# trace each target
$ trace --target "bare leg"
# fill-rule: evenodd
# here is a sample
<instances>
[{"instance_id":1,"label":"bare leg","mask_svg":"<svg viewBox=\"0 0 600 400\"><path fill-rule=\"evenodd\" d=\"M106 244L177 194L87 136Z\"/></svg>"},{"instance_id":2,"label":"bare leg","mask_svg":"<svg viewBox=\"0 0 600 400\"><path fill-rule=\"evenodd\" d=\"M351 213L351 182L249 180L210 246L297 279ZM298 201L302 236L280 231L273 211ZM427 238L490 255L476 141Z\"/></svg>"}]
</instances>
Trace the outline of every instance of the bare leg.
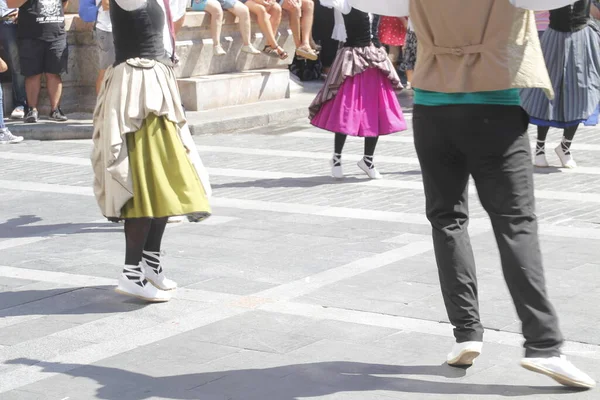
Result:
<instances>
[{"instance_id":1,"label":"bare leg","mask_svg":"<svg viewBox=\"0 0 600 400\"><path fill-rule=\"evenodd\" d=\"M31 109L37 109L38 102L41 85L41 74L32 76L26 77L25 84L26 88L27 100L28 104Z\"/></svg>"},{"instance_id":2,"label":"bare leg","mask_svg":"<svg viewBox=\"0 0 600 400\"><path fill-rule=\"evenodd\" d=\"M211 16L211 35L213 42L213 46L220 46L220 38L222 29L223 19L223 11L218 1L214 0L208 0L205 9Z\"/></svg>"},{"instance_id":3,"label":"bare leg","mask_svg":"<svg viewBox=\"0 0 600 400\"><path fill-rule=\"evenodd\" d=\"M279 27L281 22L282 14L282 10L281 6L277 3L276 3L272 5L268 11L270 15L270 22L273 34L274 34L275 41L277 44L277 35Z\"/></svg>"},{"instance_id":4,"label":"bare leg","mask_svg":"<svg viewBox=\"0 0 600 400\"><path fill-rule=\"evenodd\" d=\"M307 46L311 47L314 42L312 39L312 32L314 17L314 2L311 0L303 0L302 3L301 31L302 39L302 46Z\"/></svg>"},{"instance_id":5,"label":"bare leg","mask_svg":"<svg viewBox=\"0 0 600 400\"><path fill-rule=\"evenodd\" d=\"M301 30L301 16L302 12L300 3L297 7L290 2L289 0L285 0L283 4L283 8L288 12L289 16L290 26L295 44L295 48L300 48L303 44L301 37L302 37Z\"/></svg>"},{"instance_id":6,"label":"bare leg","mask_svg":"<svg viewBox=\"0 0 600 400\"><path fill-rule=\"evenodd\" d=\"M255 14L257 18L257 21L262 32L265 36L266 41L269 46L276 49L278 45L270 21L271 16L267 11L265 7L256 3L252 0L248 0L245 4L253 14Z\"/></svg>"},{"instance_id":7,"label":"bare leg","mask_svg":"<svg viewBox=\"0 0 600 400\"><path fill-rule=\"evenodd\" d=\"M98 74L97 80L96 83L96 93L97 95L100 91L102 83L104 79L105 73L106 70L100 70Z\"/></svg>"},{"instance_id":8,"label":"bare leg","mask_svg":"<svg viewBox=\"0 0 600 400\"><path fill-rule=\"evenodd\" d=\"M249 45L251 36L251 22L250 18L249 9L244 4L240 2L236 2L233 8L229 9L228 11L235 15L239 20L240 31L244 46L245 45Z\"/></svg>"},{"instance_id":9,"label":"bare leg","mask_svg":"<svg viewBox=\"0 0 600 400\"><path fill-rule=\"evenodd\" d=\"M185 19L185 14L183 17L178 20L174 22L174 28L175 34L176 36L181 29L182 29Z\"/></svg>"},{"instance_id":10,"label":"bare leg","mask_svg":"<svg viewBox=\"0 0 600 400\"><path fill-rule=\"evenodd\" d=\"M58 75L47 73L45 73L48 93L50 98L51 108L52 110L56 110L58 108L61 99L63 86L61 77Z\"/></svg>"}]
</instances>

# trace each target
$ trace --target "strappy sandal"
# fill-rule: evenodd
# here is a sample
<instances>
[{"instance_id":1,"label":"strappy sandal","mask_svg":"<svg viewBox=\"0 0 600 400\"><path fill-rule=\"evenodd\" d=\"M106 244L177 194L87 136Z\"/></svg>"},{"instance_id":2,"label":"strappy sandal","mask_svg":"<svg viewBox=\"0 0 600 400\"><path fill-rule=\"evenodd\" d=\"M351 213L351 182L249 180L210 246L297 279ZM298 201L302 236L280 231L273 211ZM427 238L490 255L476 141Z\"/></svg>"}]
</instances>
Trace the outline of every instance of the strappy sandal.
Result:
<instances>
[{"instance_id":1,"label":"strappy sandal","mask_svg":"<svg viewBox=\"0 0 600 400\"><path fill-rule=\"evenodd\" d=\"M263 48L263 53L270 57L275 58L279 58L280 60L284 60L288 58L289 56L287 52L282 48L279 45L276 49L268 45Z\"/></svg>"},{"instance_id":2,"label":"strappy sandal","mask_svg":"<svg viewBox=\"0 0 600 400\"><path fill-rule=\"evenodd\" d=\"M278 54L276 49L268 45L267 45L263 48L262 52L266 55L272 58L279 58L279 54Z\"/></svg>"},{"instance_id":3,"label":"strappy sandal","mask_svg":"<svg viewBox=\"0 0 600 400\"><path fill-rule=\"evenodd\" d=\"M279 45L275 50L280 60L286 60L289 56L287 52L282 48Z\"/></svg>"}]
</instances>

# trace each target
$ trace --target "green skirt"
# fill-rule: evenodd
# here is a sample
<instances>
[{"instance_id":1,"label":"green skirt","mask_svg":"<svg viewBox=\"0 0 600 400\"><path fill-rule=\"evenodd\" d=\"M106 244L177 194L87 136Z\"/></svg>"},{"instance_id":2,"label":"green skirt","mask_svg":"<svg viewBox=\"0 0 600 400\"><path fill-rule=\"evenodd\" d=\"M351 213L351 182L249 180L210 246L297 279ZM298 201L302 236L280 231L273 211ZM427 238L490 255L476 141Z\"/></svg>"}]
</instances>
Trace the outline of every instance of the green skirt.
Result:
<instances>
[{"instance_id":1,"label":"green skirt","mask_svg":"<svg viewBox=\"0 0 600 400\"><path fill-rule=\"evenodd\" d=\"M181 141L176 124L163 117L159 117L151 113L145 120L140 130L126 135L130 168L133 184L133 197L121 208L121 218L157 218L187 215L196 221L208 217L211 211L205 191Z\"/></svg>"}]
</instances>

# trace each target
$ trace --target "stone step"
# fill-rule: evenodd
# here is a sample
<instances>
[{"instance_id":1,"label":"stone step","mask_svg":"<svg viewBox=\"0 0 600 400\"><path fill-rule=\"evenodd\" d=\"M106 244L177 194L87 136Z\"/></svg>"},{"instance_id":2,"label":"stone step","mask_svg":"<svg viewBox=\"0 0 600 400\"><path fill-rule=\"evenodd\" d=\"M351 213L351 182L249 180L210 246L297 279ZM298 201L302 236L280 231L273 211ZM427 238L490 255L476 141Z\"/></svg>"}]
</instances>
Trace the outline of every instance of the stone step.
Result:
<instances>
[{"instance_id":1,"label":"stone step","mask_svg":"<svg viewBox=\"0 0 600 400\"><path fill-rule=\"evenodd\" d=\"M178 80L179 87L183 103L186 109L190 111L199 111L225 107L241 105L263 101L286 99L290 97L290 83L288 70L283 68L256 70L233 73L185 78Z\"/></svg>"},{"instance_id":2,"label":"stone step","mask_svg":"<svg viewBox=\"0 0 600 400\"><path fill-rule=\"evenodd\" d=\"M294 41L288 26L287 14L284 13L278 34L278 42L290 55L287 60L281 60L263 55L250 56L240 51L243 44L239 31L239 22L231 13L226 12L223 19L221 42L227 52L226 56L213 56L213 41L210 34L210 15L203 12L187 12L185 22L177 38L177 52L180 62L175 72L179 78L188 78L194 76L209 75L249 70L271 68L288 65L292 61L295 49ZM63 76L64 82L75 82L79 85L89 85L93 87L98 69L97 62L98 57L92 29L94 24L82 22L77 15L67 15L65 24L69 33L68 38L70 49L69 72ZM251 43L259 49L265 48L265 40L253 16Z\"/></svg>"},{"instance_id":3,"label":"stone step","mask_svg":"<svg viewBox=\"0 0 600 400\"><path fill-rule=\"evenodd\" d=\"M225 12L221 41L228 54L224 56L213 56L213 42L210 36L210 15L203 12L188 12L183 26L178 36L177 51L181 63L175 69L176 77L184 79L188 78L246 71L283 68L293 60L294 44L285 13L278 33L278 42L291 56L284 61L263 55L250 56L240 51L243 44L239 32L239 23L231 13ZM68 72L62 76L65 87L62 103L65 112L92 112L95 101L95 82L98 71L98 52L93 36L92 23L84 23L76 14L68 14L65 18L65 24L68 32L69 54ZM253 16L251 41L260 50L265 46L264 39ZM240 92L241 98L235 99L231 94L227 96L229 103L219 103L226 106L246 103L257 95ZM48 111L46 96L43 91L39 104L43 114ZM288 89L288 85L284 81L284 86L270 91L281 93ZM5 108L12 108L9 95L6 99ZM207 109L212 107L203 107L197 109ZM76 7L74 2L70 7ZM76 12L77 8L71 9ZM218 103L215 99L214 104Z\"/></svg>"},{"instance_id":4,"label":"stone step","mask_svg":"<svg viewBox=\"0 0 600 400\"><path fill-rule=\"evenodd\" d=\"M193 135L226 133L253 128L287 123L308 116L308 106L314 97L313 93L301 93L291 98L280 100L273 100L261 102L259 106L240 105L203 111L187 111L187 118ZM5 120L6 124L13 133L24 137L28 140L54 140L91 139L93 130L91 113L73 113L69 114L70 121L63 123L51 122L44 113L38 124L26 124L21 121Z\"/></svg>"}]
</instances>

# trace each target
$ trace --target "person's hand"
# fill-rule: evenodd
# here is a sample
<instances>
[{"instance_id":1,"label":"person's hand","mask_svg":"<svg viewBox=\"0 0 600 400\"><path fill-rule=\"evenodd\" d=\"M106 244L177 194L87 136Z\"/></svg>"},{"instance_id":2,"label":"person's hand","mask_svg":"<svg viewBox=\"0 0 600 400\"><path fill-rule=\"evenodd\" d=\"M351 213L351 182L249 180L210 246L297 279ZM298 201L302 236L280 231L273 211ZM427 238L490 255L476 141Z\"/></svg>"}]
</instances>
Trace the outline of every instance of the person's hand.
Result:
<instances>
[{"instance_id":1,"label":"person's hand","mask_svg":"<svg viewBox=\"0 0 600 400\"><path fill-rule=\"evenodd\" d=\"M110 1L108 0L102 0L101 3L102 8L104 11L108 11L110 6Z\"/></svg>"},{"instance_id":2,"label":"person's hand","mask_svg":"<svg viewBox=\"0 0 600 400\"><path fill-rule=\"evenodd\" d=\"M7 16L10 22L16 23L18 19L18 15L19 9L16 9L15 11L11 13Z\"/></svg>"},{"instance_id":3,"label":"person's hand","mask_svg":"<svg viewBox=\"0 0 600 400\"><path fill-rule=\"evenodd\" d=\"M301 7L301 1L299 0L285 0L288 1L294 8L298 8Z\"/></svg>"}]
</instances>

